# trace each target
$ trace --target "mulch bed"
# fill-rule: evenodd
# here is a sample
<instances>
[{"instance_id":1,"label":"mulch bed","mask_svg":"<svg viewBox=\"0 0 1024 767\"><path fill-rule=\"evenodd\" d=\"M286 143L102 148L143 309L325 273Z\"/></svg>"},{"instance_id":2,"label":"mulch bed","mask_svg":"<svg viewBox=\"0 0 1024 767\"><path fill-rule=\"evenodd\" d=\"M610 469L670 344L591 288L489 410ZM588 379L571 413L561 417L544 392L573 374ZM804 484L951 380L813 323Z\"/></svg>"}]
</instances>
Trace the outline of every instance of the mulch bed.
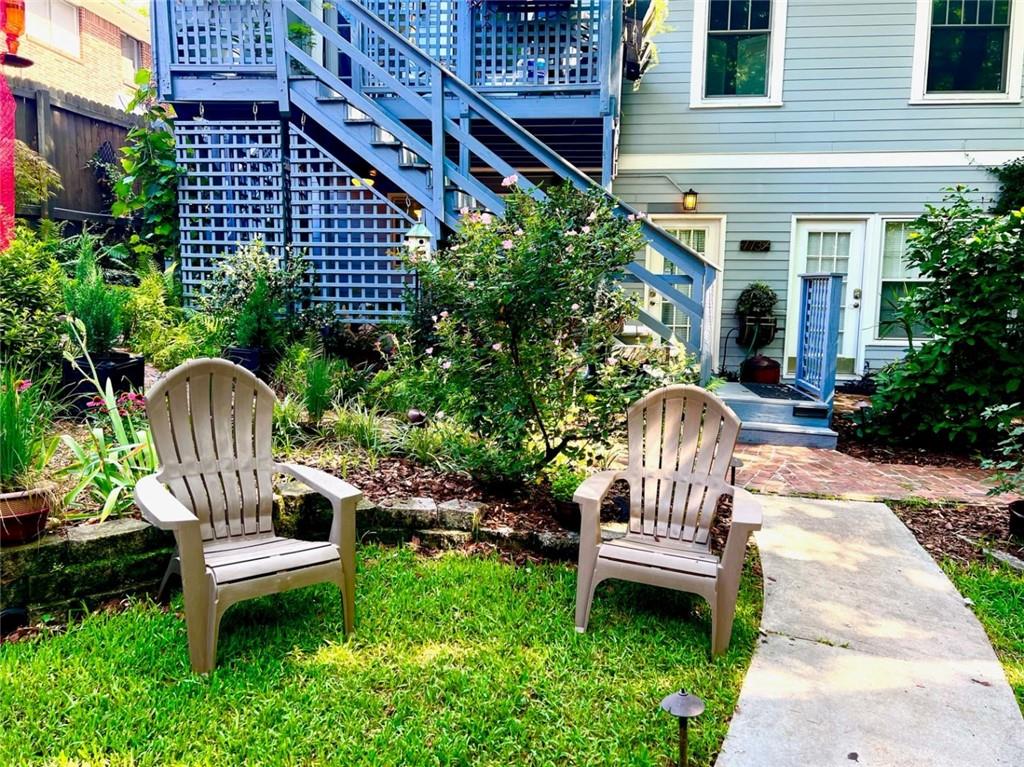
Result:
<instances>
[{"instance_id":1,"label":"mulch bed","mask_svg":"<svg viewBox=\"0 0 1024 767\"><path fill-rule=\"evenodd\" d=\"M866 402L870 403L870 398L862 395L838 394L836 396L832 427L838 434L837 451L871 463L912 465L948 468L975 468L979 465L977 459L969 454L938 451L920 447L873 443L856 434L857 427L853 419L853 414Z\"/></svg>"},{"instance_id":2,"label":"mulch bed","mask_svg":"<svg viewBox=\"0 0 1024 767\"><path fill-rule=\"evenodd\" d=\"M1005 505L994 506L944 503L936 502L933 506L914 503L891 502L888 504L913 533L922 546L937 558L948 557L961 562L983 562L986 556L982 548L996 549L1024 560L1024 541L1011 538L1009 532L1009 513Z\"/></svg>"}]
</instances>

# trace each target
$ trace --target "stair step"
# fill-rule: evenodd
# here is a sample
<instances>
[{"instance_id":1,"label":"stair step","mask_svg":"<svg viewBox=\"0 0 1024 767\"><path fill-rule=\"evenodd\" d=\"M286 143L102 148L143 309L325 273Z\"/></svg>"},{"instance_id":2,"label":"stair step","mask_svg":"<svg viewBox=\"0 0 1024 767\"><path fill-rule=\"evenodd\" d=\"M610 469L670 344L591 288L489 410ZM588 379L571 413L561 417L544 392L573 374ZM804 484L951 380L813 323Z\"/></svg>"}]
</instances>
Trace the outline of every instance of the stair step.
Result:
<instances>
[{"instance_id":1,"label":"stair step","mask_svg":"<svg viewBox=\"0 0 1024 767\"><path fill-rule=\"evenodd\" d=\"M789 445L830 449L834 449L837 443L837 433L830 428L819 426L812 426L756 421L743 421L738 440L741 444L756 444Z\"/></svg>"}]
</instances>

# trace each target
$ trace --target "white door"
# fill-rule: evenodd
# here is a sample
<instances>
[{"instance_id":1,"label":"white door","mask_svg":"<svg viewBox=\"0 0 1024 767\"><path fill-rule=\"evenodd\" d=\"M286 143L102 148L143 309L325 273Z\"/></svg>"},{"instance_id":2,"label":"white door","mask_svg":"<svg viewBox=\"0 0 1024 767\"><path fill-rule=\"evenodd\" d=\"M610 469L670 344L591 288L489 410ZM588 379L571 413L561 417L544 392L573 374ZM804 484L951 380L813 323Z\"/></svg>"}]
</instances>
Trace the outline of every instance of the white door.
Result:
<instances>
[{"instance_id":1,"label":"white door","mask_svg":"<svg viewBox=\"0 0 1024 767\"><path fill-rule=\"evenodd\" d=\"M720 267L721 249L722 218L698 219L691 217L671 217L651 216L654 223L708 260ZM690 327L690 318L654 289L637 285L633 289L643 291L642 308L673 331L676 338L682 341L687 338ZM655 274L675 275L678 271L675 266L651 247L647 247L641 257L637 259L650 271ZM636 335L652 335L652 331L640 323L625 329ZM709 319L715 324L712 349L718 350L718 315ZM691 296L692 286L678 285L678 289L687 296ZM722 280L720 274L716 280L716 290L721 291ZM716 306L720 306L720 300L715 301Z\"/></svg>"},{"instance_id":2,"label":"white door","mask_svg":"<svg viewBox=\"0 0 1024 767\"><path fill-rule=\"evenodd\" d=\"M795 359L797 344L799 308L799 275L814 273L840 273L844 275L843 299L840 312L839 349L837 372L841 375L857 374L860 370L863 347L859 338L863 273L867 220L838 220L805 219L797 221L792 253L786 336L787 373L795 374Z\"/></svg>"}]
</instances>

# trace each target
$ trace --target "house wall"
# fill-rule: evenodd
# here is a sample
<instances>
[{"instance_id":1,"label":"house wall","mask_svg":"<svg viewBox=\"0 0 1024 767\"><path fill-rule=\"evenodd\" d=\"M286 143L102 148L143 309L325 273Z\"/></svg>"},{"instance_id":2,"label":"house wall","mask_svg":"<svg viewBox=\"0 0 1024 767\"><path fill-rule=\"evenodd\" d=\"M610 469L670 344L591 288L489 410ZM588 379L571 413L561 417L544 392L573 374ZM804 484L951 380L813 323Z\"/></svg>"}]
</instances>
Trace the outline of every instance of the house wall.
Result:
<instances>
[{"instance_id":1,"label":"house wall","mask_svg":"<svg viewBox=\"0 0 1024 767\"><path fill-rule=\"evenodd\" d=\"M123 108L129 101L135 86L124 70L121 51L121 28L83 6L78 6L80 51L77 57L33 38L32 17L28 16L28 28L20 43L19 53L34 62L31 67L19 73L42 85L110 106ZM132 29L133 36L142 41L142 65L148 69L152 64L148 31L144 29Z\"/></svg>"},{"instance_id":2,"label":"house wall","mask_svg":"<svg viewBox=\"0 0 1024 767\"><path fill-rule=\"evenodd\" d=\"M876 224L883 215L918 215L927 203L940 202L945 187L966 183L983 199L995 195L998 185L986 168L1024 153L1024 107L1020 104L910 105L916 5L915 0L889 0L852 4L838 0L788 0L782 107L692 109L689 104L694 1L678 0L670 4L669 31L657 38L660 61L644 78L638 90L624 95L619 175L613 189L626 200L653 213L679 209L680 189L695 188L699 193L699 213L726 215L722 313L721 356L733 368L742 360L742 351L726 337L735 324L734 309L738 293L752 280L765 280L780 293L779 321L786 316L790 275L790 242L794 216L821 214L864 215ZM901 355L902 347L894 342L868 343L862 357L873 369ZM743 253L738 247L741 239L771 240L768 253ZM882 240L877 230L866 244L875 267ZM864 316L862 332L873 340L877 324ZM866 274L865 290L878 290L878 274ZM782 338L767 350L772 357L782 358Z\"/></svg>"}]
</instances>

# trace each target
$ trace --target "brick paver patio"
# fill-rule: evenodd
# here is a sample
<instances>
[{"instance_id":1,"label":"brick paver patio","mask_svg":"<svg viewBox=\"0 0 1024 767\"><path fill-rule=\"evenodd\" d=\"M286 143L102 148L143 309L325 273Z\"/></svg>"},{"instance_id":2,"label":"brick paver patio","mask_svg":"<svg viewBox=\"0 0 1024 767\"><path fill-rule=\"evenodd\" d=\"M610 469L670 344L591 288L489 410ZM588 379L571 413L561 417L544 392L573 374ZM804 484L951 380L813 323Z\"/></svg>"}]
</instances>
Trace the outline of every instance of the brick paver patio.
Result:
<instances>
[{"instance_id":1,"label":"brick paver patio","mask_svg":"<svg viewBox=\"0 0 1024 767\"><path fill-rule=\"evenodd\" d=\"M996 498L985 496L990 486L988 472L979 468L956 468L872 463L837 451L801 447L761 445L738 445L736 455L745 463L737 472L737 483L750 489L770 494L825 496L856 500L892 500L917 497L933 500L950 500L973 503L1006 503L1007 496Z\"/></svg>"}]
</instances>

